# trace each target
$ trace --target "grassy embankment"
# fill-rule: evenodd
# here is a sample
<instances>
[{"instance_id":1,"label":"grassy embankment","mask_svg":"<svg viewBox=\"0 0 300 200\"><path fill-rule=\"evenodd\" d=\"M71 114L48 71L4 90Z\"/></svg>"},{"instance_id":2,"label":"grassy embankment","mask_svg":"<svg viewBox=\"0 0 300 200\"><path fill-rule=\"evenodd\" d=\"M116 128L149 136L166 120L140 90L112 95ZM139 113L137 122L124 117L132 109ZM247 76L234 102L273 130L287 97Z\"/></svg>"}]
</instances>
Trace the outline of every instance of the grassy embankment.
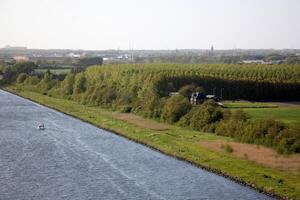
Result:
<instances>
[{"instance_id":1,"label":"grassy embankment","mask_svg":"<svg viewBox=\"0 0 300 200\"><path fill-rule=\"evenodd\" d=\"M295 199L300 199L300 173L283 170L267 167L245 158L234 157L231 153L212 150L201 145L201 142L217 141L225 144L233 140L226 137L222 137L211 134L202 133L175 126L168 125L157 129L136 124L122 119L118 114L96 107L89 107L70 100L59 99L27 91L12 91L26 98L30 99L86 121L100 127L105 128L114 132L158 150L172 156L182 159L209 170L229 177L235 180L272 194L276 194L282 197L289 197Z\"/></svg>"}]
</instances>

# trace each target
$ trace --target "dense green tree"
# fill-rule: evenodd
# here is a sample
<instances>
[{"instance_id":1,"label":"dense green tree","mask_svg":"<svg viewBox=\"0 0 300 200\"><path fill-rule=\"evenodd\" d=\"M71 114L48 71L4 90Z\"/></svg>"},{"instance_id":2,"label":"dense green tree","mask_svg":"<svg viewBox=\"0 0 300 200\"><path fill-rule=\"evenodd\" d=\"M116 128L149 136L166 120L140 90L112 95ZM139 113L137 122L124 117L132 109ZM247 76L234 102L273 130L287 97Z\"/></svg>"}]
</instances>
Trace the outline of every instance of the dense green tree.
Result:
<instances>
[{"instance_id":1,"label":"dense green tree","mask_svg":"<svg viewBox=\"0 0 300 200\"><path fill-rule=\"evenodd\" d=\"M34 62L20 62L22 63L17 63L13 66L12 66L15 70L16 68L16 73L18 74L22 73L31 74L34 70L35 69L38 67Z\"/></svg>"},{"instance_id":2,"label":"dense green tree","mask_svg":"<svg viewBox=\"0 0 300 200\"><path fill-rule=\"evenodd\" d=\"M250 117L242 110L237 110L233 112L232 113L231 115L230 118L231 119L235 121L247 121Z\"/></svg>"},{"instance_id":3,"label":"dense green tree","mask_svg":"<svg viewBox=\"0 0 300 200\"><path fill-rule=\"evenodd\" d=\"M41 91L45 92L49 90L54 87L57 83L57 80L53 79L53 75L49 72L51 71L47 71L44 75L43 79L39 82L38 86L41 90Z\"/></svg>"},{"instance_id":4,"label":"dense green tree","mask_svg":"<svg viewBox=\"0 0 300 200\"><path fill-rule=\"evenodd\" d=\"M24 83L26 84L33 85L37 85L40 81L40 79L36 76L28 76Z\"/></svg>"},{"instance_id":5,"label":"dense green tree","mask_svg":"<svg viewBox=\"0 0 300 200\"><path fill-rule=\"evenodd\" d=\"M75 79L75 75L73 73L69 73L62 82L61 89L62 89L62 93L66 95L71 95L73 94L73 90Z\"/></svg>"},{"instance_id":6,"label":"dense green tree","mask_svg":"<svg viewBox=\"0 0 300 200\"><path fill-rule=\"evenodd\" d=\"M178 92L182 95L189 98L190 96L191 98L192 93L195 92L203 92L204 94L204 90L201 86L197 86L196 84L187 84L189 85L185 85L180 88Z\"/></svg>"},{"instance_id":7,"label":"dense green tree","mask_svg":"<svg viewBox=\"0 0 300 200\"><path fill-rule=\"evenodd\" d=\"M86 78L84 74L82 73L80 73L76 75L75 78L74 86L73 90L74 94L79 94L85 91L86 89Z\"/></svg>"},{"instance_id":8,"label":"dense green tree","mask_svg":"<svg viewBox=\"0 0 300 200\"><path fill-rule=\"evenodd\" d=\"M103 61L103 58L101 57L86 57L78 59L77 65L85 67L93 65L102 65Z\"/></svg>"},{"instance_id":9,"label":"dense green tree","mask_svg":"<svg viewBox=\"0 0 300 200\"><path fill-rule=\"evenodd\" d=\"M26 79L28 75L26 73L22 73L18 75L16 82L20 84L24 82Z\"/></svg>"},{"instance_id":10,"label":"dense green tree","mask_svg":"<svg viewBox=\"0 0 300 200\"><path fill-rule=\"evenodd\" d=\"M162 114L162 120L172 123L176 122L191 109L191 105L190 103L184 96L180 95L174 95L167 100L164 106Z\"/></svg>"},{"instance_id":11,"label":"dense green tree","mask_svg":"<svg viewBox=\"0 0 300 200\"><path fill-rule=\"evenodd\" d=\"M190 127L196 130L204 130L202 129L206 127L204 126L208 126L222 119L223 115L223 113L222 109L211 100L205 102L201 105L194 108L196 109L193 111L191 118L190 116L190 124L189 122Z\"/></svg>"}]
</instances>

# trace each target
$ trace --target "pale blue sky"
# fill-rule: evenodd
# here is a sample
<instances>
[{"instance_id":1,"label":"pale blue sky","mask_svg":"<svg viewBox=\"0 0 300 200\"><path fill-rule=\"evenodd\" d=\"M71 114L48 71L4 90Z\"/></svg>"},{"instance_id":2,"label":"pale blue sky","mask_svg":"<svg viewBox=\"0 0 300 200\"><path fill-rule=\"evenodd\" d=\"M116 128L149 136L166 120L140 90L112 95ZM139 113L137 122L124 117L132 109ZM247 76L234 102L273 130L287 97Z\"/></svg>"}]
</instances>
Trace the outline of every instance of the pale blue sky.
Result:
<instances>
[{"instance_id":1,"label":"pale blue sky","mask_svg":"<svg viewBox=\"0 0 300 200\"><path fill-rule=\"evenodd\" d=\"M26 46L33 48L60 48L83 49L128 49L131 43L135 49L208 49L212 43L218 49L247 48L300 48L300 0L0 0L0 48L5 45Z\"/></svg>"}]
</instances>

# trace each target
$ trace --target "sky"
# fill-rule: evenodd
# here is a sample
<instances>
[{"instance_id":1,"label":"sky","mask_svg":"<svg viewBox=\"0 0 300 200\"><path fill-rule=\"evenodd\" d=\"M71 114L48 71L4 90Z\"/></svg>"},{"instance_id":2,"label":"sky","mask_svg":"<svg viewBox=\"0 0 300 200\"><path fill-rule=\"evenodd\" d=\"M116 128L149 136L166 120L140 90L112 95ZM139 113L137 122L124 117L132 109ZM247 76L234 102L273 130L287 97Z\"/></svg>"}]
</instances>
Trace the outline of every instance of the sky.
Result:
<instances>
[{"instance_id":1,"label":"sky","mask_svg":"<svg viewBox=\"0 0 300 200\"><path fill-rule=\"evenodd\" d=\"M267 49L300 48L300 0L0 0L0 48L6 45L17 46L26 46L30 48L53 49L82 49L93 50L116 49L207 49L212 45L217 49L231 49L235 48L248 49Z\"/></svg>"}]
</instances>

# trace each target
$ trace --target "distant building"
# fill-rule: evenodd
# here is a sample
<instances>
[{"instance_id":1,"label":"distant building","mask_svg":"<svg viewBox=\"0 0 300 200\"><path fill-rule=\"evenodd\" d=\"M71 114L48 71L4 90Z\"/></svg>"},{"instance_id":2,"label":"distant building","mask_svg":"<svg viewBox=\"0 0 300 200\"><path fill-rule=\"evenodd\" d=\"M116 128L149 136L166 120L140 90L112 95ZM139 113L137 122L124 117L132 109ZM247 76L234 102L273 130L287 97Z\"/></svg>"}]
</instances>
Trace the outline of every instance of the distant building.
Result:
<instances>
[{"instance_id":1,"label":"distant building","mask_svg":"<svg viewBox=\"0 0 300 200\"><path fill-rule=\"evenodd\" d=\"M216 95L206 95L203 93L199 92L195 92L193 93L192 94L190 99L190 103L193 105L195 105L200 104L207 100L213 100L217 102L218 101L220 101L220 98Z\"/></svg>"},{"instance_id":2,"label":"distant building","mask_svg":"<svg viewBox=\"0 0 300 200\"><path fill-rule=\"evenodd\" d=\"M196 105L202 103L206 100L206 97L204 93L199 92L195 92L193 93L192 94L190 100L190 102L192 105Z\"/></svg>"},{"instance_id":3,"label":"distant building","mask_svg":"<svg viewBox=\"0 0 300 200\"><path fill-rule=\"evenodd\" d=\"M29 60L29 58L25 56L14 56L13 59L17 62L25 62Z\"/></svg>"},{"instance_id":4,"label":"distant building","mask_svg":"<svg viewBox=\"0 0 300 200\"><path fill-rule=\"evenodd\" d=\"M263 60L244 60L243 59L242 64L263 64L266 62Z\"/></svg>"},{"instance_id":5,"label":"distant building","mask_svg":"<svg viewBox=\"0 0 300 200\"><path fill-rule=\"evenodd\" d=\"M283 62L280 60L269 61L259 60L244 60L239 64L264 64L269 65L276 64L280 64Z\"/></svg>"},{"instance_id":6,"label":"distant building","mask_svg":"<svg viewBox=\"0 0 300 200\"><path fill-rule=\"evenodd\" d=\"M70 57L75 58L79 58L82 56L80 54L76 54L72 52L70 53L68 53L67 56Z\"/></svg>"}]
</instances>

